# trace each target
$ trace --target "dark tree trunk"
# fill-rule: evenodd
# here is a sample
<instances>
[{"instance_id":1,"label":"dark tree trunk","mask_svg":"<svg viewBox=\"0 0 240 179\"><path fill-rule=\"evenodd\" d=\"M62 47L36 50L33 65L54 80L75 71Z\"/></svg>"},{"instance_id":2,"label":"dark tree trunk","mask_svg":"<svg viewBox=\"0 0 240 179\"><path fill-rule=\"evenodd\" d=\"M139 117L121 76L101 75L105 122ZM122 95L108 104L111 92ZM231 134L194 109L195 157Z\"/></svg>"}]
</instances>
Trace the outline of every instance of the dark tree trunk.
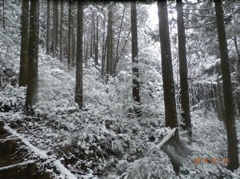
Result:
<instances>
[{"instance_id":1,"label":"dark tree trunk","mask_svg":"<svg viewBox=\"0 0 240 179\"><path fill-rule=\"evenodd\" d=\"M47 30L46 45L46 52L49 56L50 54L50 3L51 5L50 0L47 0Z\"/></svg>"},{"instance_id":2,"label":"dark tree trunk","mask_svg":"<svg viewBox=\"0 0 240 179\"><path fill-rule=\"evenodd\" d=\"M131 5L131 24L132 42L132 94L134 102L135 102L134 107L134 115L139 116L141 115L141 111L139 106L141 102L140 97L140 89L139 74L139 70L137 66L138 64L138 42L137 23L137 17L136 2L132 2Z\"/></svg>"},{"instance_id":3,"label":"dark tree trunk","mask_svg":"<svg viewBox=\"0 0 240 179\"><path fill-rule=\"evenodd\" d=\"M71 28L72 22L72 5L73 1L71 0L69 0L69 4L68 15L68 66L70 69L72 57L72 43L71 43L72 41L71 34L72 36L71 32L72 26Z\"/></svg>"},{"instance_id":4,"label":"dark tree trunk","mask_svg":"<svg viewBox=\"0 0 240 179\"><path fill-rule=\"evenodd\" d=\"M76 42L75 37L74 28L72 28L72 60L71 64L72 62L72 67L74 67L76 63L76 49L75 40Z\"/></svg>"},{"instance_id":5,"label":"dark tree trunk","mask_svg":"<svg viewBox=\"0 0 240 179\"><path fill-rule=\"evenodd\" d=\"M29 0L23 0L22 3L22 7L21 24L21 47L20 64L19 82L19 86L25 86L27 85L28 71L28 45L29 25Z\"/></svg>"},{"instance_id":6,"label":"dark tree trunk","mask_svg":"<svg viewBox=\"0 0 240 179\"><path fill-rule=\"evenodd\" d=\"M57 51L58 45L58 0L54 0L53 3L54 1L53 8L53 25L54 29L53 38L54 39L53 42L54 42L53 45L53 55L54 57Z\"/></svg>"},{"instance_id":7,"label":"dark tree trunk","mask_svg":"<svg viewBox=\"0 0 240 179\"><path fill-rule=\"evenodd\" d=\"M108 79L112 72L111 66L112 67L113 50L113 31L112 33L113 17L112 7L113 6L109 5L108 14L108 24L107 41L107 55L106 72L106 84L108 81Z\"/></svg>"},{"instance_id":8,"label":"dark tree trunk","mask_svg":"<svg viewBox=\"0 0 240 179\"><path fill-rule=\"evenodd\" d=\"M166 0L164 1L158 1L158 7L159 25L160 37L162 64L163 87L164 93L165 113L165 122L167 127L174 128L178 127L178 123L177 119L176 108L175 91L174 86L173 72L172 65L171 53L170 42L169 32L168 15L167 6L167 2ZM177 129L174 138L175 140L179 140L179 134Z\"/></svg>"},{"instance_id":9,"label":"dark tree trunk","mask_svg":"<svg viewBox=\"0 0 240 179\"><path fill-rule=\"evenodd\" d=\"M28 81L26 99L25 105L27 114L29 115L33 115L33 111L32 107L37 103L38 97L38 55L39 35L39 0L31 0L30 13L30 24L29 39L28 64Z\"/></svg>"},{"instance_id":10,"label":"dark tree trunk","mask_svg":"<svg viewBox=\"0 0 240 179\"><path fill-rule=\"evenodd\" d=\"M61 10L60 25L60 40L59 38L60 42L59 44L60 46L59 45L60 50L60 60L62 63L63 57L63 16L64 4L64 0L61 0Z\"/></svg>"},{"instance_id":11,"label":"dark tree trunk","mask_svg":"<svg viewBox=\"0 0 240 179\"><path fill-rule=\"evenodd\" d=\"M82 43L83 37L83 3L80 1L78 1L77 20L77 47L76 66L76 82L75 97L75 101L78 105L81 110L83 107L83 46L82 48L83 42Z\"/></svg>"},{"instance_id":12,"label":"dark tree trunk","mask_svg":"<svg viewBox=\"0 0 240 179\"><path fill-rule=\"evenodd\" d=\"M105 36L106 32L105 30L106 22L106 18L105 11L103 12L104 14L103 25L103 29L102 44L102 67L101 71L102 69L101 74L102 79L104 78L105 72L105 64L106 50L105 51L106 47L105 42L106 44Z\"/></svg>"},{"instance_id":13,"label":"dark tree trunk","mask_svg":"<svg viewBox=\"0 0 240 179\"><path fill-rule=\"evenodd\" d=\"M183 119L183 129L188 131L189 138L190 137L192 137L192 129L190 112L189 99L188 80L188 72L186 54L186 42L185 31L183 15L183 5L182 0L177 0L177 16L178 36L178 44L179 58L180 76L180 80L181 92L180 90L181 98L182 117Z\"/></svg>"},{"instance_id":14,"label":"dark tree trunk","mask_svg":"<svg viewBox=\"0 0 240 179\"><path fill-rule=\"evenodd\" d=\"M228 164L228 168L232 171L236 170L239 166L238 149L238 144L236 127L234 113L233 102L232 85L231 80L230 63L228 54L227 43L225 28L224 20L224 16L222 6L222 1L214 0L215 4L216 18L218 34L221 63L222 74L223 84L224 104L225 108L225 113L224 117L225 117L227 133L228 147L228 158L230 159L230 163Z\"/></svg>"},{"instance_id":15,"label":"dark tree trunk","mask_svg":"<svg viewBox=\"0 0 240 179\"><path fill-rule=\"evenodd\" d=\"M98 20L99 22L98 16L97 14L96 19L96 26L95 39L96 39L95 42L95 51L94 49L95 53L95 64L98 65L98 42L99 44L98 40L99 42L98 37L98 29L99 27L98 28L99 24Z\"/></svg>"}]
</instances>

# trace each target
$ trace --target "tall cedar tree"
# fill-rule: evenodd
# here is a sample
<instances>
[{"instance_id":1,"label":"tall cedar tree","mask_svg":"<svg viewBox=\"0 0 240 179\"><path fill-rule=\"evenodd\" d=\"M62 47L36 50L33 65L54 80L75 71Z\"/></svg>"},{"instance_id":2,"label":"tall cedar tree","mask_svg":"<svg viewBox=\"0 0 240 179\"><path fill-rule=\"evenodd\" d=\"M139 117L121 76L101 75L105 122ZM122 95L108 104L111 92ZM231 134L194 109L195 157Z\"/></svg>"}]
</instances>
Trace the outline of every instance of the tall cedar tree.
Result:
<instances>
[{"instance_id":1,"label":"tall cedar tree","mask_svg":"<svg viewBox=\"0 0 240 179\"><path fill-rule=\"evenodd\" d=\"M165 122L167 127L173 128L178 127L178 124L176 110L175 91L174 86L173 71L172 67L171 50L170 46L169 27L168 20L167 1L165 0L163 1L158 1L158 8L159 26L160 40L161 50L162 66L163 86L164 93L165 113ZM179 139L179 134L177 129L174 138L177 142Z\"/></svg>"},{"instance_id":2,"label":"tall cedar tree","mask_svg":"<svg viewBox=\"0 0 240 179\"><path fill-rule=\"evenodd\" d=\"M39 35L39 0L31 0L30 13L30 22L29 41L28 60L28 79L27 90L25 106L27 114L29 115L33 115L33 108L32 110L33 105L35 105L38 99L38 55Z\"/></svg>"},{"instance_id":3,"label":"tall cedar tree","mask_svg":"<svg viewBox=\"0 0 240 179\"><path fill-rule=\"evenodd\" d=\"M72 58L72 35L71 31L72 27L72 8L73 0L68 0L69 7L68 12L68 66L70 69Z\"/></svg>"},{"instance_id":4,"label":"tall cedar tree","mask_svg":"<svg viewBox=\"0 0 240 179\"><path fill-rule=\"evenodd\" d=\"M58 0L53 0L53 34L52 39L53 37L53 41L52 48L53 56L54 58L57 50L58 44Z\"/></svg>"},{"instance_id":5,"label":"tall cedar tree","mask_svg":"<svg viewBox=\"0 0 240 179\"><path fill-rule=\"evenodd\" d=\"M108 8L108 19L107 34L107 38L106 42L108 43L106 45L107 49L107 53L106 68L106 84L108 81L109 76L112 74L112 68L113 52L113 31L112 27L113 23L113 18L112 5L110 4Z\"/></svg>"},{"instance_id":6,"label":"tall cedar tree","mask_svg":"<svg viewBox=\"0 0 240 179\"><path fill-rule=\"evenodd\" d=\"M75 101L78 105L81 110L83 107L83 3L80 1L78 1L77 20L77 46L76 65L76 82L75 97Z\"/></svg>"},{"instance_id":7,"label":"tall cedar tree","mask_svg":"<svg viewBox=\"0 0 240 179\"><path fill-rule=\"evenodd\" d=\"M141 115L140 107L139 106L141 101L140 100L140 91L139 74L139 70L137 66L138 62L138 43L137 24L137 16L136 1L131 3L131 24L132 42L132 75L133 73L132 80L132 90L133 100L137 103L135 104L134 105L134 114L138 116Z\"/></svg>"},{"instance_id":8,"label":"tall cedar tree","mask_svg":"<svg viewBox=\"0 0 240 179\"><path fill-rule=\"evenodd\" d=\"M50 54L50 3L51 5L50 0L47 0L47 30L46 45L46 52L49 56Z\"/></svg>"},{"instance_id":9,"label":"tall cedar tree","mask_svg":"<svg viewBox=\"0 0 240 179\"><path fill-rule=\"evenodd\" d=\"M184 130L188 130L188 134L190 138L191 137L192 131L191 118L190 113L189 98L188 79L188 72L186 54L186 42L185 31L183 15L183 5L182 0L177 0L177 16L178 36L178 45L179 57L180 77L180 85L181 89L180 94L181 92L181 104L182 112L183 124L182 126Z\"/></svg>"},{"instance_id":10,"label":"tall cedar tree","mask_svg":"<svg viewBox=\"0 0 240 179\"><path fill-rule=\"evenodd\" d=\"M63 16L64 12L63 14L64 8L64 0L61 0L61 8L60 13L61 11L60 16L60 30L59 34L60 32L60 36L59 39L60 37L59 41L60 55L60 60L62 63L63 57L63 22L64 18Z\"/></svg>"},{"instance_id":11,"label":"tall cedar tree","mask_svg":"<svg viewBox=\"0 0 240 179\"><path fill-rule=\"evenodd\" d=\"M236 128L234 113L233 102L232 86L230 70L230 63L228 54L227 43L225 28L224 21L224 15L222 5L222 1L214 0L215 4L216 18L218 35L219 43L220 56L221 60L221 65L223 84L224 103L225 109L225 113L224 118L225 116L227 134L228 146L228 158L230 159L230 163L228 164L228 168L232 171L238 168L239 167L238 148L238 144Z\"/></svg>"},{"instance_id":12,"label":"tall cedar tree","mask_svg":"<svg viewBox=\"0 0 240 179\"><path fill-rule=\"evenodd\" d=\"M22 7L21 24L21 47L20 64L19 82L19 86L25 86L27 85L27 81L28 67L27 69L28 63L28 43L29 37L28 39L29 31L29 0L22 0Z\"/></svg>"}]
</instances>

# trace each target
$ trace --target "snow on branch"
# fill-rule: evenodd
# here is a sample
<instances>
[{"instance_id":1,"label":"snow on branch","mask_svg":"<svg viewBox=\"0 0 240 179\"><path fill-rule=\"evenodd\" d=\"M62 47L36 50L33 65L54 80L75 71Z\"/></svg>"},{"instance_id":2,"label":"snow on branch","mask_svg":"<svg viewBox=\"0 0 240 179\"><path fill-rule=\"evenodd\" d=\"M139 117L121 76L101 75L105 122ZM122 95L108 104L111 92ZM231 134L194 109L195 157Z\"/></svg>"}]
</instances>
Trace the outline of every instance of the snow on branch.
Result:
<instances>
[{"instance_id":1,"label":"snow on branch","mask_svg":"<svg viewBox=\"0 0 240 179\"><path fill-rule=\"evenodd\" d=\"M167 135L163 138L159 144L153 146L149 149L148 153L153 149L155 148L160 149L173 135L174 137L174 134L176 130L176 128L174 128L170 130Z\"/></svg>"}]
</instances>

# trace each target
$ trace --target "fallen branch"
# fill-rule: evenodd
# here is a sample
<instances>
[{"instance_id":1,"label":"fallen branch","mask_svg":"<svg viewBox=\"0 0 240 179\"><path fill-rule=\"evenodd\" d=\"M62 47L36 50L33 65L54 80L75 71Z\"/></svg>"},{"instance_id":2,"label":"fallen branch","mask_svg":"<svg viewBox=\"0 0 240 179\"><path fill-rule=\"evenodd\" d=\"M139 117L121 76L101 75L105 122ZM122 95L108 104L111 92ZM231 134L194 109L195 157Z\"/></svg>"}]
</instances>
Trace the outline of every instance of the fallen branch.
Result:
<instances>
[{"instance_id":1,"label":"fallen branch","mask_svg":"<svg viewBox=\"0 0 240 179\"><path fill-rule=\"evenodd\" d=\"M76 179L77 177L70 172L60 161L52 158L48 156L46 152L41 150L34 146L26 139L18 133L13 129L7 126L4 126L4 129L11 134L17 137L32 151L40 158L45 160L50 159L50 161L54 161L53 164L56 168L62 175L66 176L66 178L71 179Z\"/></svg>"}]
</instances>

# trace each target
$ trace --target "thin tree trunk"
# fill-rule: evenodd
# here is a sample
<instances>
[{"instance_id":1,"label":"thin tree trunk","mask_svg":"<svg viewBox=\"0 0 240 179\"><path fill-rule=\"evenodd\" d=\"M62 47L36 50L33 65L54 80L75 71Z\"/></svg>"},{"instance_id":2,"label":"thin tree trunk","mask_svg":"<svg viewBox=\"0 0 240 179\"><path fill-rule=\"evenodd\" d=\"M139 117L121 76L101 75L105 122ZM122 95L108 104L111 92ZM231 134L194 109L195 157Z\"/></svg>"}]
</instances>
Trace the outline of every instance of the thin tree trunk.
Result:
<instances>
[{"instance_id":1,"label":"thin tree trunk","mask_svg":"<svg viewBox=\"0 0 240 179\"><path fill-rule=\"evenodd\" d=\"M77 48L76 65L76 80L75 97L75 101L78 105L81 110L83 107L83 65L83 45L82 39L83 41L83 5L81 1L78 1L77 21Z\"/></svg>"},{"instance_id":2,"label":"thin tree trunk","mask_svg":"<svg viewBox=\"0 0 240 179\"><path fill-rule=\"evenodd\" d=\"M62 63L63 59L63 16L64 4L64 0L61 0L61 10L60 25L60 44L59 42L60 48L59 46L60 50L60 60Z\"/></svg>"},{"instance_id":3,"label":"thin tree trunk","mask_svg":"<svg viewBox=\"0 0 240 179\"><path fill-rule=\"evenodd\" d=\"M181 105L182 111L183 125L183 129L188 131L188 134L191 139L192 135L192 128L190 112L189 99L188 80L188 72L186 54L186 42L185 31L183 15L183 5L182 0L177 0L177 16L178 36L178 44L179 58L180 78L180 84L181 88L180 92L181 96Z\"/></svg>"},{"instance_id":4,"label":"thin tree trunk","mask_svg":"<svg viewBox=\"0 0 240 179\"><path fill-rule=\"evenodd\" d=\"M28 45L29 41L28 37L29 33L29 0L23 0L22 3L22 7L21 24L21 47L20 64L19 82L19 86L25 86L27 85L28 73Z\"/></svg>"},{"instance_id":5,"label":"thin tree trunk","mask_svg":"<svg viewBox=\"0 0 240 179\"><path fill-rule=\"evenodd\" d=\"M33 115L33 111L32 107L37 103L38 97L38 54L39 34L39 0L31 0L30 17L29 45L28 58L29 59L28 64L28 81L26 99L25 105L27 114L29 115Z\"/></svg>"},{"instance_id":6,"label":"thin tree trunk","mask_svg":"<svg viewBox=\"0 0 240 179\"><path fill-rule=\"evenodd\" d=\"M47 30L46 45L46 52L49 56L50 54L50 38L51 40L50 35L50 3L51 5L50 0L47 0Z\"/></svg>"},{"instance_id":7,"label":"thin tree trunk","mask_svg":"<svg viewBox=\"0 0 240 179\"><path fill-rule=\"evenodd\" d=\"M72 58L72 45L71 41L72 41L71 35L71 31L72 27L71 28L72 22L72 0L69 0L69 4L68 15L68 66L70 69Z\"/></svg>"},{"instance_id":8,"label":"thin tree trunk","mask_svg":"<svg viewBox=\"0 0 240 179\"><path fill-rule=\"evenodd\" d=\"M105 10L104 13L103 25L103 29L102 44L102 69L101 74L102 80L104 78L105 70L105 59L106 53L105 46L106 48L105 41L106 43L105 36L106 32L105 29L106 23L106 19Z\"/></svg>"},{"instance_id":9,"label":"thin tree trunk","mask_svg":"<svg viewBox=\"0 0 240 179\"><path fill-rule=\"evenodd\" d=\"M54 13L53 11L54 15L54 19L53 17L54 21L54 53L55 55L58 50L58 27L59 27L58 23L59 25L58 20L58 0L54 0Z\"/></svg>"},{"instance_id":10,"label":"thin tree trunk","mask_svg":"<svg viewBox=\"0 0 240 179\"><path fill-rule=\"evenodd\" d=\"M71 64L72 62L72 67L74 67L76 63L76 50L75 39L74 26L72 29L72 60Z\"/></svg>"},{"instance_id":11,"label":"thin tree trunk","mask_svg":"<svg viewBox=\"0 0 240 179\"><path fill-rule=\"evenodd\" d=\"M108 18L108 31L107 38L108 36L107 41L107 56L106 73L106 84L108 81L109 77L111 74L112 61L113 55L112 51L113 45L113 35L112 29L113 21L112 23L113 16L112 7L113 6L109 5Z\"/></svg>"},{"instance_id":12,"label":"thin tree trunk","mask_svg":"<svg viewBox=\"0 0 240 179\"><path fill-rule=\"evenodd\" d=\"M96 40L95 45L95 51L94 49L95 53L95 64L98 65L98 45L99 41L98 36L98 30L99 26L98 28L99 24L99 21L98 23L99 19L98 15L97 14L96 21L96 31L95 36Z\"/></svg>"},{"instance_id":13,"label":"thin tree trunk","mask_svg":"<svg viewBox=\"0 0 240 179\"><path fill-rule=\"evenodd\" d=\"M230 163L228 164L228 168L232 171L236 170L239 166L238 149L238 143L236 127L235 119L234 115L232 87L231 78L230 63L228 54L227 43L225 28L224 20L224 16L222 6L222 1L214 0L215 4L216 18L218 34L221 63L222 74L223 84L224 104L225 108L225 115L227 133L228 147L228 158L230 159Z\"/></svg>"}]
</instances>

